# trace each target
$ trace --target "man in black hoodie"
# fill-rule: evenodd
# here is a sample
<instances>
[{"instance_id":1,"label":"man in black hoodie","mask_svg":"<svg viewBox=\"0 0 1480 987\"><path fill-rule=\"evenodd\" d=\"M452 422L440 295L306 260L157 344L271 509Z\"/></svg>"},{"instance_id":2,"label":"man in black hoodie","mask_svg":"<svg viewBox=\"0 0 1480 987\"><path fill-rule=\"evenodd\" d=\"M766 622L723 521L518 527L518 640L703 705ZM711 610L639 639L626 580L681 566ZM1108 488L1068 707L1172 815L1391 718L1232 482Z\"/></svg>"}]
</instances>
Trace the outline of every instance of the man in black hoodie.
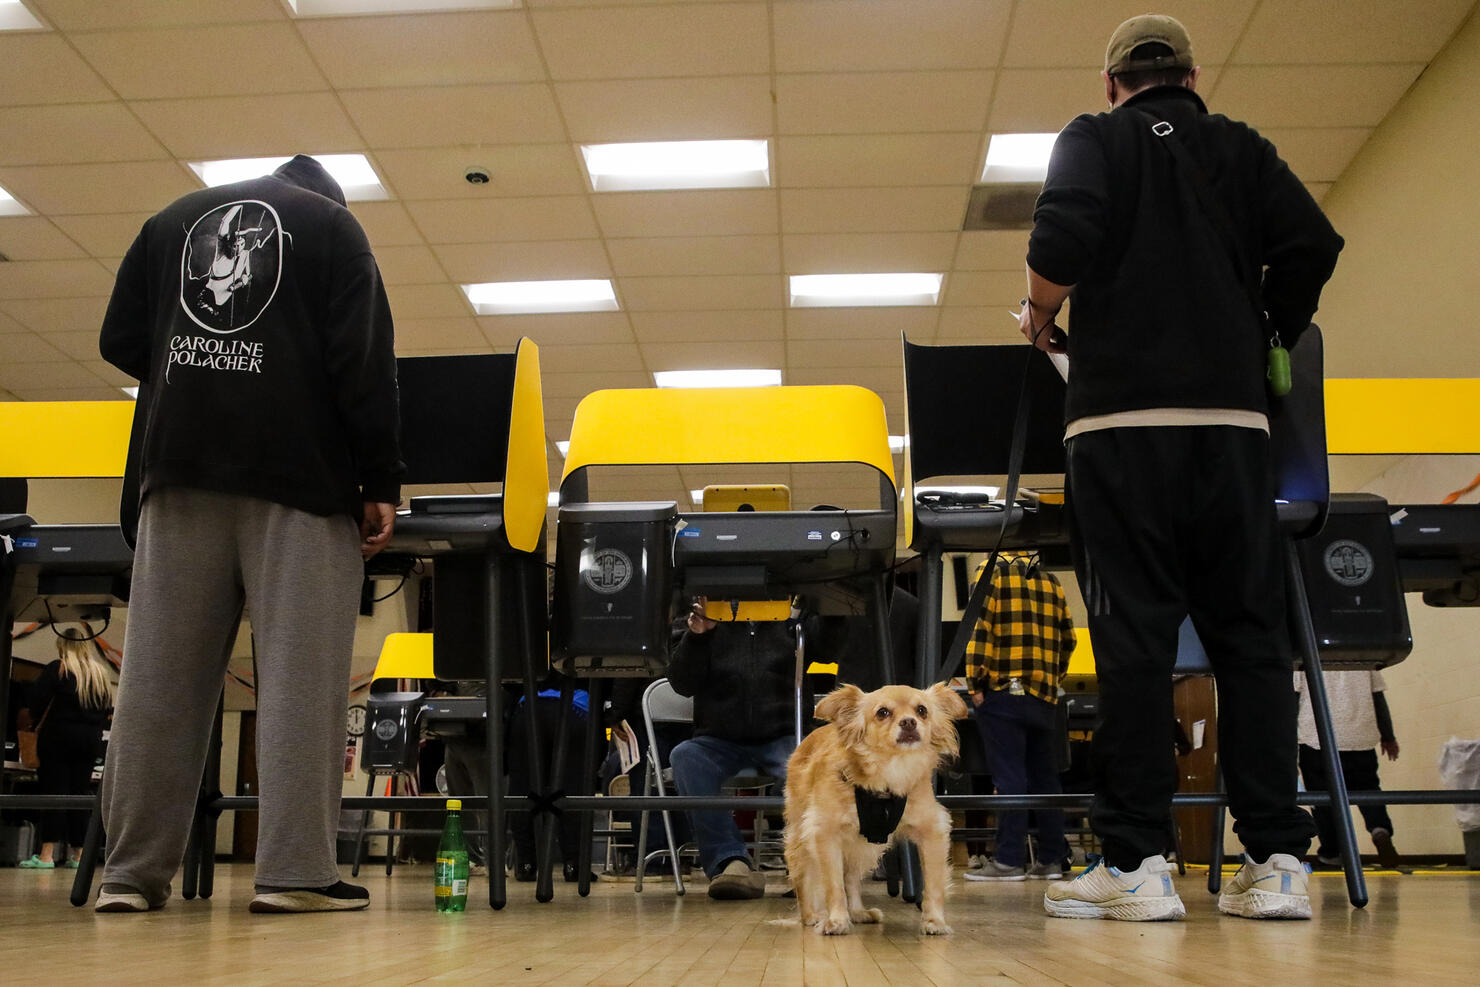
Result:
<instances>
[{"instance_id":1,"label":"man in black hoodie","mask_svg":"<svg viewBox=\"0 0 1480 987\"><path fill-rule=\"evenodd\" d=\"M401 474L396 374L390 309L366 235L346 207L342 189L316 160L299 155L268 176L187 194L147 221L122 262L99 339L103 357L141 382L124 491L124 530L137 532L125 657L104 776L103 805L109 852L96 910L134 913L164 906L183 853L223 677L244 608L250 613L257 677L257 752L262 791L253 912L351 911L368 905L367 891L340 881L335 858L347 685L364 558L385 547L393 527Z\"/></svg>"},{"instance_id":2,"label":"man in black hoodie","mask_svg":"<svg viewBox=\"0 0 1480 987\"><path fill-rule=\"evenodd\" d=\"M1104 847L1104 862L1045 893L1048 913L1063 917L1172 920L1185 914L1163 858L1171 796L1176 787L1171 679L1180 623L1189 613L1212 661L1219 690L1219 751L1237 834L1247 850L1245 866L1225 887L1218 906L1225 912L1254 918L1310 917L1303 856L1315 827L1296 803L1295 709L1269 446L1265 363L1274 341L1291 347L1312 316L1343 242L1270 143L1244 124L1208 112L1194 89L1199 75L1185 28L1172 17L1142 14L1119 26L1108 45L1104 78L1110 112L1076 118L1058 136L1037 208L1027 259L1029 292L1019 320L1023 333L1039 348L1069 355L1066 419L1067 483L1077 572L1095 652L1101 703L1093 756L1096 785L1090 820ZM1053 322L1072 290L1074 303L1067 337Z\"/></svg>"}]
</instances>

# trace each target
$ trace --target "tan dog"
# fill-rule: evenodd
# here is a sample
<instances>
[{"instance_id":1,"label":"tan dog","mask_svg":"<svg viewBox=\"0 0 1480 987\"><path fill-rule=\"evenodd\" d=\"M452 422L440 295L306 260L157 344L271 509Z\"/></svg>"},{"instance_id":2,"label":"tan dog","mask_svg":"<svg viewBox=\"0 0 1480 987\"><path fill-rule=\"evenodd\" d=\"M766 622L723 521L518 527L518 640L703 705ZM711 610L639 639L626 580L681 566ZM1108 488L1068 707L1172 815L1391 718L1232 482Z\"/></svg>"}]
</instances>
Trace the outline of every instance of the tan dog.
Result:
<instances>
[{"instance_id":1,"label":"tan dog","mask_svg":"<svg viewBox=\"0 0 1480 987\"><path fill-rule=\"evenodd\" d=\"M924 691L894 685L866 694L852 684L837 689L818 702L815 715L828 723L809 734L790 757L785 794L785 857L799 903L802 923L828 935L848 934L852 925L882 922L882 910L862 906L862 876L873 870L888 843L905 836L918 846L923 869L922 932L932 935L950 934L943 908L947 881L950 817L933 796L933 774L944 757L957 755L960 742L952 721L968 716L963 698L942 683ZM903 805L882 800L888 795L906 797Z\"/></svg>"}]
</instances>

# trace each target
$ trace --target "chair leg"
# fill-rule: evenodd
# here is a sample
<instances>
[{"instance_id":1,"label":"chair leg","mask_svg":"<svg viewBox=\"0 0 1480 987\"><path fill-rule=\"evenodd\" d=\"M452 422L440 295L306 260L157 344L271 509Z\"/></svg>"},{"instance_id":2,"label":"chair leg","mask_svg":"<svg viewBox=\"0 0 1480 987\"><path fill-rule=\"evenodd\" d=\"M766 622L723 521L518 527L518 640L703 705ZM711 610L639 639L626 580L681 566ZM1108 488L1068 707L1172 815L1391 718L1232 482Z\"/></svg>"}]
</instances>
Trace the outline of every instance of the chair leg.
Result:
<instances>
[{"instance_id":1,"label":"chair leg","mask_svg":"<svg viewBox=\"0 0 1480 987\"><path fill-rule=\"evenodd\" d=\"M911 841L903 840L899 842L901 896L902 900L918 906L921 902L921 869L918 855Z\"/></svg>"},{"instance_id":2,"label":"chair leg","mask_svg":"<svg viewBox=\"0 0 1480 987\"><path fill-rule=\"evenodd\" d=\"M898 897L900 893L900 845L893 845L888 848L882 858L885 873L886 891L890 898Z\"/></svg>"},{"instance_id":3,"label":"chair leg","mask_svg":"<svg viewBox=\"0 0 1480 987\"><path fill-rule=\"evenodd\" d=\"M1287 585L1292 624L1304 663L1306 683L1327 772L1331 811L1337 828L1350 902L1360 909L1368 903L1368 896L1357 847L1345 780L1341 767L1321 666L1319 651L1310 617L1299 556L1293 541L1286 539Z\"/></svg>"},{"instance_id":4,"label":"chair leg","mask_svg":"<svg viewBox=\"0 0 1480 987\"><path fill-rule=\"evenodd\" d=\"M576 794L584 795L586 786L596 774L600 753L599 747L601 736L600 718L604 703L607 683L605 679L588 679L587 686L589 700L587 727L582 762L582 790ZM579 896L586 897L590 892L592 846L595 810L582 813L577 861L578 878L577 891Z\"/></svg>"},{"instance_id":5,"label":"chair leg","mask_svg":"<svg viewBox=\"0 0 1480 987\"><path fill-rule=\"evenodd\" d=\"M103 833L101 807L101 793L95 798L94 806L90 815L81 859L73 883L69 899L72 905L78 907L85 906L89 900L99 850L103 842Z\"/></svg>"},{"instance_id":6,"label":"chair leg","mask_svg":"<svg viewBox=\"0 0 1480 987\"><path fill-rule=\"evenodd\" d=\"M679 897L687 893L682 879L678 845L674 838L669 810L661 810L675 884L675 892ZM653 767L657 790L660 797L666 797L667 792L662 777L662 770L656 755L656 749L651 749L649 755L650 763ZM639 860L638 865L641 869L646 865L645 861Z\"/></svg>"},{"instance_id":7,"label":"chair leg","mask_svg":"<svg viewBox=\"0 0 1480 987\"><path fill-rule=\"evenodd\" d=\"M395 847L396 836L394 831L396 824L395 818L398 813L392 812L388 814L388 822L387 845L385 863L385 872L388 877L392 875L396 852ZM395 779L393 775L391 783L392 787L391 794L395 793Z\"/></svg>"},{"instance_id":8,"label":"chair leg","mask_svg":"<svg viewBox=\"0 0 1480 987\"><path fill-rule=\"evenodd\" d=\"M351 876L358 877L362 860L365 842L365 831L371 813L369 809L361 810L359 824L356 835L354 855L352 865ZM373 796L376 780L375 772L371 771L368 778L366 793L367 798Z\"/></svg>"},{"instance_id":9,"label":"chair leg","mask_svg":"<svg viewBox=\"0 0 1480 987\"><path fill-rule=\"evenodd\" d=\"M1224 849L1224 838L1226 807L1218 805L1214 812L1211 836L1209 870L1207 886L1210 894L1218 894L1221 890ZM1225 790L1221 770L1216 770L1215 775L1215 790L1220 793Z\"/></svg>"}]
</instances>

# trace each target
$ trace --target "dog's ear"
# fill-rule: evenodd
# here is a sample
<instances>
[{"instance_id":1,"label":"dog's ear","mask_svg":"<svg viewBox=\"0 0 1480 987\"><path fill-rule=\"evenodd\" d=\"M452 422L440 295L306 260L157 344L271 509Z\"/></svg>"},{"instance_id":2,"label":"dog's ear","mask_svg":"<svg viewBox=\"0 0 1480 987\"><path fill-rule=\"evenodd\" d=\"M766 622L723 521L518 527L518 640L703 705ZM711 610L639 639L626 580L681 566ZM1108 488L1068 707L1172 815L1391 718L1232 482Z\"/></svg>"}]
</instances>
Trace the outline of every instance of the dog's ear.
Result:
<instances>
[{"instance_id":1,"label":"dog's ear","mask_svg":"<svg viewBox=\"0 0 1480 987\"><path fill-rule=\"evenodd\" d=\"M850 684L839 687L818 702L814 715L817 719L827 722L840 723L850 718L857 710L864 693L855 685Z\"/></svg>"},{"instance_id":2,"label":"dog's ear","mask_svg":"<svg viewBox=\"0 0 1480 987\"><path fill-rule=\"evenodd\" d=\"M933 705L938 712L952 720L957 720L965 718L969 715L965 701L956 691L944 683L937 683L930 688L927 693Z\"/></svg>"}]
</instances>

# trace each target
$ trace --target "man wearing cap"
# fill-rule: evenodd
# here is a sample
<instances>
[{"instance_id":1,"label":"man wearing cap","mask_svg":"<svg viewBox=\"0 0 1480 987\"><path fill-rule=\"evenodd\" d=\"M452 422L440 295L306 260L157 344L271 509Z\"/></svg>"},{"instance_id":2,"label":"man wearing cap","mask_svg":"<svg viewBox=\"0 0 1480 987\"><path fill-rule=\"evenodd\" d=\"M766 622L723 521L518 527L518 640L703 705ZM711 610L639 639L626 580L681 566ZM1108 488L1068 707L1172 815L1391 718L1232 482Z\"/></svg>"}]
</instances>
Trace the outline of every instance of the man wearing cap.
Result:
<instances>
[{"instance_id":1,"label":"man wearing cap","mask_svg":"<svg viewBox=\"0 0 1480 987\"><path fill-rule=\"evenodd\" d=\"M1312 316L1343 242L1268 140L1245 125L1208 111L1194 90L1199 76L1186 29L1172 17L1145 14L1122 23L1110 38L1103 77L1110 111L1075 118L1058 137L1038 204L1027 257L1028 293L1019 326L1037 348L1069 355L1065 442L1075 561L1096 657L1101 703L1093 757L1097 788L1089 817L1105 856L1073 880L1051 885L1044 898L1048 913L1058 917L1168 920L1185 915L1164 857L1171 797L1176 787L1171 679L1180 622L1190 615L1212 661L1219 690L1219 750L1237 835L1246 849L1245 864L1218 899L1222 912L1254 918L1310 917L1303 856L1315 831L1310 815L1296 806L1295 706L1268 438L1266 364L1274 338L1291 347ZM1066 335L1054 319L1072 292L1074 313Z\"/></svg>"}]
</instances>

